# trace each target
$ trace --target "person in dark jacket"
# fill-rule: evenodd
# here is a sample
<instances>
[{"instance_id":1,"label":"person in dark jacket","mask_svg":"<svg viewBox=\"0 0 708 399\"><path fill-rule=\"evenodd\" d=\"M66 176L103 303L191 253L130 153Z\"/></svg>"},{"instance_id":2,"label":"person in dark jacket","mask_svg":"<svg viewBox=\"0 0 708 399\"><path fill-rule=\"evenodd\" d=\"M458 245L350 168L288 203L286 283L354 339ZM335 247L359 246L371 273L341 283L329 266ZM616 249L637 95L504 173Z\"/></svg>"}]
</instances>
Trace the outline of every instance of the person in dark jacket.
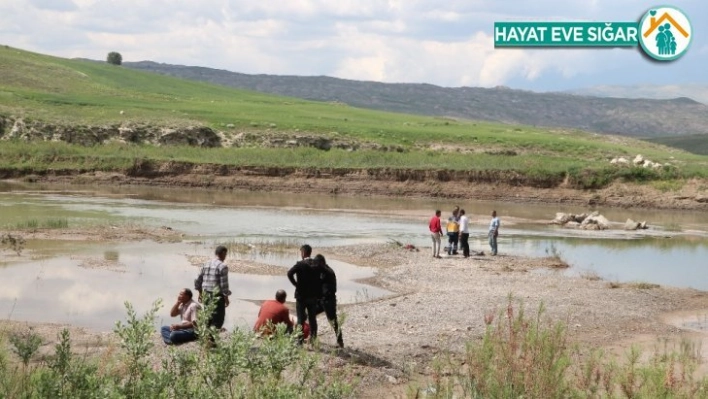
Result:
<instances>
[{"instance_id":1,"label":"person in dark jacket","mask_svg":"<svg viewBox=\"0 0 708 399\"><path fill-rule=\"evenodd\" d=\"M320 270L320 276L322 284L322 306L328 320L332 326L337 337L337 343L340 348L344 347L342 332L339 326L337 316L337 309L336 298L337 286L336 275L333 269L327 264L324 256L320 254L315 256L314 261Z\"/></svg>"},{"instance_id":2,"label":"person in dark jacket","mask_svg":"<svg viewBox=\"0 0 708 399\"><path fill-rule=\"evenodd\" d=\"M302 260L298 261L287 273L288 278L295 287L296 309L298 324L304 331L304 322L308 319L310 327L310 341L316 340L318 328L316 316L319 301L322 296L322 286L320 274L320 270L311 257L312 248L306 244L300 248L301 256ZM301 334L300 343L304 342L304 338Z\"/></svg>"}]
</instances>

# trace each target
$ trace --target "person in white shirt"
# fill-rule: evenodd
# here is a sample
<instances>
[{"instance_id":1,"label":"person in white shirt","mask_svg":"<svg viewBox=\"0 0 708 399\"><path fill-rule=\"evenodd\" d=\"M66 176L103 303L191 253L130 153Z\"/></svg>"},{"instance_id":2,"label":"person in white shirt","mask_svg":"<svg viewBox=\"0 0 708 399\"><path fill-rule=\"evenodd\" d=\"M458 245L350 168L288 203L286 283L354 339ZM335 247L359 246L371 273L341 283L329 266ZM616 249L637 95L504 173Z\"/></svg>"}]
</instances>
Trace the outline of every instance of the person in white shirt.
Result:
<instances>
[{"instance_id":1,"label":"person in white shirt","mask_svg":"<svg viewBox=\"0 0 708 399\"><path fill-rule=\"evenodd\" d=\"M495 210L492 213L492 219L490 223L489 230L489 241L491 249L491 255L493 256L497 255L497 241L498 233L500 225L500 221Z\"/></svg>"},{"instance_id":2,"label":"person in white shirt","mask_svg":"<svg viewBox=\"0 0 708 399\"><path fill-rule=\"evenodd\" d=\"M197 317L197 312L200 306L197 302L192 299L192 291L185 287L179 294L176 302L172 307L170 311L170 317L180 316L180 323L173 324L168 326L161 327L161 333L163 340L167 345L178 344L193 341L197 339L195 328Z\"/></svg>"},{"instance_id":3,"label":"person in white shirt","mask_svg":"<svg viewBox=\"0 0 708 399\"><path fill-rule=\"evenodd\" d=\"M467 217L464 208L459 211L460 218L459 225L460 225L459 229L460 233L460 245L462 249L464 258L470 257L470 250L468 241L469 239L469 218Z\"/></svg>"}]
</instances>

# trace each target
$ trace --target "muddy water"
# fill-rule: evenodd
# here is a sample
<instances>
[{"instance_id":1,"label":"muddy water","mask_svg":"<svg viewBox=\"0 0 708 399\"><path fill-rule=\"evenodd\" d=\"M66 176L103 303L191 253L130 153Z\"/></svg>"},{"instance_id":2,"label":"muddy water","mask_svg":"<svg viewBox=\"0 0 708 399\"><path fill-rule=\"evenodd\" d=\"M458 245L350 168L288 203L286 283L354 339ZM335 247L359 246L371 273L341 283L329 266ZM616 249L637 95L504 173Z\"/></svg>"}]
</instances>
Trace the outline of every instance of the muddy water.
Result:
<instances>
[{"instance_id":1,"label":"muddy water","mask_svg":"<svg viewBox=\"0 0 708 399\"><path fill-rule=\"evenodd\" d=\"M437 208L449 209L451 204L439 201L356 198L330 196L125 187L115 188L21 186L0 184L0 226L11 226L29 219L67 218L71 226L126 221L158 226L166 225L188 233L186 242L178 244L135 243L129 244L99 244L51 242L29 243L42 257L37 260L0 266L0 316L10 315L13 319L72 323L106 330L124 315L123 300L131 300L139 310L146 310L155 298L163 298L167 308L180 287L191 287L197 269L187 261L186 254L208 256L216 242L241 242L261 246L266 242L295 245L307 242L324 252L323 247L360 243L380 243L392 239L425 247L429 246L426 226L429 210ZM556 211L580 213L589 209L479 202L459 204L480 221L472 226L470 243L473 249L487 251L486 214L494 208L502 215L502 233L499 244L501 252L539 256L555 251L574 266L567 273L595 273L608 280L648 282L708 290L708 242L703 232L708 231L708 214L691 212L597 209L612 221L647 220L657 228L649 231L650 236L618 231L600 234L561 229L532 222L551 219ZM251 301L270 298L277 288L286 288L292 297L292 290L283 272L297 259L297 253L272 253L235 256L283 267L282 276L231 275L235 298L228 312L227 326L252 324L258 308ZM372 270L332 261L340 280L340 302L351 302L386 295L385 291L354 282L372 275ZM118 256L119 271L79 268L85 258L98 259ZM504 218L517 218L511 226L504 225ZM691 235L671 231L679 229L697 232Z\"/></svg>"}]
</instances>

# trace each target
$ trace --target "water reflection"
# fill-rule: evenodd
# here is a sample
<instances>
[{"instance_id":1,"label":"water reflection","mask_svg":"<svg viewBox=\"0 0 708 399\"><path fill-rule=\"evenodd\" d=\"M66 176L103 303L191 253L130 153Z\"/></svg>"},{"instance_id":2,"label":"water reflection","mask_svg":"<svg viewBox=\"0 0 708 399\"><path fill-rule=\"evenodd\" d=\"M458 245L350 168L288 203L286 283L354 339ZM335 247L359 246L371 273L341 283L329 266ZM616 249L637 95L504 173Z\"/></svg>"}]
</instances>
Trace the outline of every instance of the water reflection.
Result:
<instances>
[{"instance_id":1,"label":"water reflection","mask_svg":"<svg viewBox=\"0 0 708 399\"><path fill-rule=\"evenodd\" d=\"M140 310L147 310L154 299L163 297L167 308L180 288L191 286L197 270L188 263L184 254L210 255L215 244L231 241L262 245L267 242L297 245L308 242L331 260L330 247L358 243L384 243L392 238L426 248L430 246L427 224L428 210L436 208L449 209L451 204L439 201L356 198L315 195L299 196L288 194L124 187L116 188L86 188L68 187L64 190L23 192L16 186L0 185L0 226L20 222L28 218L61 217L69 219L70 224L133 221L159 226L166 225L188 233L195 242L180 244L141 243L114 245L54 241L28 242L28 246L39 259L30 263L0 266L0 313L18 319L65 322L105 329L124 316L123 300L128 299ZM486 215L493 206L502 214L502 232L499 239L500 253L543 256L553 248L574 267L568 273L592 270L608 280L643 281L659 284L708 290L707 266L708 244L706 238L656 230L641 232L609 231L602 234L535 224L504 226L504 216L549 220L557 211L577 213L587 210L565 207L474 202L470 204L460 203L469 213ZM271 298L277 288L287 288L292 300L292 289L284 273L297 260L298 252L234 254L234 259L256 261L283 267L282 276L232 276L236 299L229 308L227 325L251 325L258 308L249 301ZM708 215L702 213L635 210L601 210L610 220L621 221L628 217L655 225L660 221L708 231ZM331 265L339 272L340 300L349 302L363 296L374 297L386 293L352 281L370 276L373 270L333 261ZM125 273L79 268L75 254L89 255L98 259L123 265ZM488 252L486 222L471 225L470 245L473 250ZM412 210L413 217L389 217L397 210ZM367 210L359 213L345 212L336 209Z\"/></svg>"},{"instance_id":2,"label":"water reflection","mask_svg":"<svg viewBox=\"0 0 708 399\"><path fill-rule=\"evenodd\" d=\"M0 269L0 314L7 315L12 319L42 322L66 323L104 330L111 329L116 321L125 318L124 300L132 302L138 312L146 312L154 300L163 298L163 306L160 323L169 323L169 309L181 287L192 288L198 269L190 264L184 254L194 254L194 248L183 244L156 245L149 242L113 246L109 249L94 249L83 252L81 258L64 256ZM258 307L249 301L271 299L278 288L286 289L292 301L294 290L285 275L287 269L283 267L283 276L263 276L230 274L230 283L233 294L231 304L228 309L225 326L231 327L235 326L250 327L257 316ZM386 291L353 282L354 278L369 277L372 271L335 261L330 263L341 278L339 298L342 303L353 302L365 292L371 297L386 295ZM93 257L99 260L119 261L125 272L121 273L108 270L85 268L79 266L85 257ZM291 257L280 257L275 263L289 266L294 264ZM205 249L196 253L205 256L212 252Z\"/></svg>"}]
</instances>

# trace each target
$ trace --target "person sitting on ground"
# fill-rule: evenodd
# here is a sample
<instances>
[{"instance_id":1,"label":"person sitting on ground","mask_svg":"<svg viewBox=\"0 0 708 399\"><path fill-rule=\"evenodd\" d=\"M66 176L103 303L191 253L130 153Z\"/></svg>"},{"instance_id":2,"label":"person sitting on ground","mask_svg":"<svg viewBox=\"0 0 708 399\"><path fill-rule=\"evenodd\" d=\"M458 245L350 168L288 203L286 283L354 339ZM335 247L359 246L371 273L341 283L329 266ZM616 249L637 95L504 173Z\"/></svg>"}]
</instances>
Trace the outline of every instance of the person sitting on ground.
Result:
<instances>
[{"instance_id":1,"label":"person sitting on ground","mask_svg":"<svg viewBox=\"0 0 708 399\"><path fill-rule=\"evenodd\" d=\"M167 326L161 327L161 334L164 342L169 345L184 343L196 340L197 336L195 332L195 328L197 319L197 313L200 306L197 302L192 299L193 295L191 289L185 288L180 291L176 302L172 307L170 311L170 317L180 316L181 322Z\"/></svg>"},{"instance_id":2,"label":"person sitting on ground","mask_svg":"<svg viewBox=\"0 0 708 399\"><path fill-rule=\"evenodd\" d=\"M331 324L337 337L337 343L340 348L344 347L342 332L337 320L337 307L336 298L337 286L336 275L333 269L327 264L324 256L319 254L314 257L315 262L321 270L320 276L322 283L322 307L330 324Z\"/></svg>"},{"instance_id":3,"label":"person sitting on ground","mask_svg":"<svg viewBox=\"0 0 708 399\"><path fill-rule=\"evenodd\" d=\"M283 289L276 291L275 300L267 300L263 302L259 311L258 318L254 326L254 332L267 336L272 335L277 324L285 324L287 327L286 332L290 334L293 330L293 322L291 319L289 310L284 304L286 300L287 294Z\"/></svg>"}]
</instances>

